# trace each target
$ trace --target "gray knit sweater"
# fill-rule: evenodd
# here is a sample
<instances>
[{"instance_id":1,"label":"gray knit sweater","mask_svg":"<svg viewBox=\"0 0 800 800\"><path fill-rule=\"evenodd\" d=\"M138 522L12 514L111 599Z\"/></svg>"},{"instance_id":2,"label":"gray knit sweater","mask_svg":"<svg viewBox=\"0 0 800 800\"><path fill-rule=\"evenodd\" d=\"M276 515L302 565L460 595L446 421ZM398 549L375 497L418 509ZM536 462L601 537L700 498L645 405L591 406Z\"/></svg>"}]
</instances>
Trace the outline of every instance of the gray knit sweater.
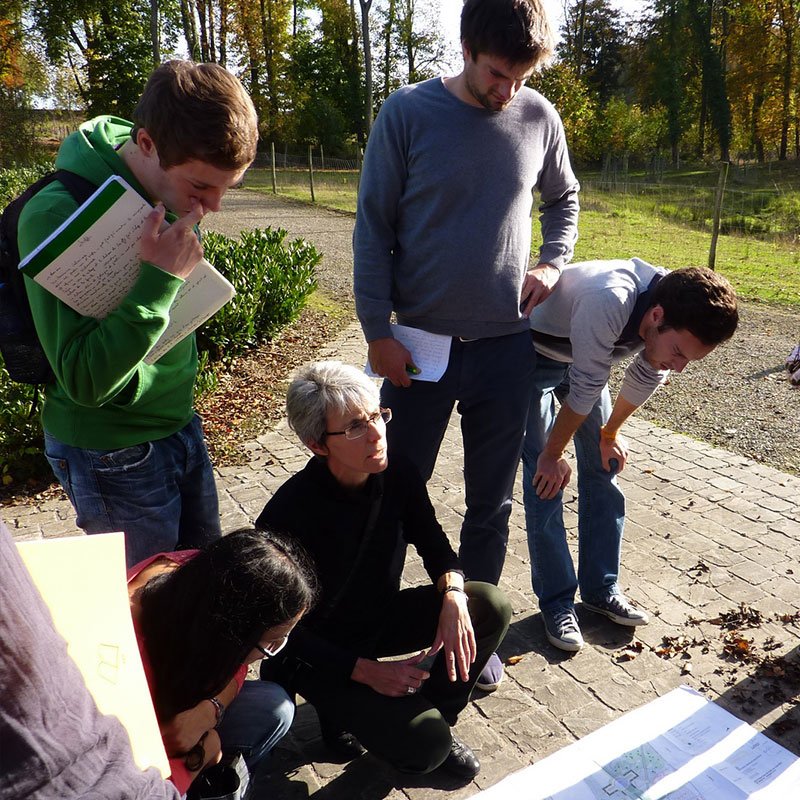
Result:
<instances>
[{"instance_id":1,"label":"gray knit sweater","mask_svg":"<svg viewBox=\"0 0 800 800\"><path fill-rule=\"evenodd\" d=\"M572 362L570 373L570 391L566 399L571 409L579 414L588 414L608 381L612 364L633 354L637 354L626 370L620 394L637 407L643 404L670 373L654 370L643 356L644 341L635 334L624 341L619 341L634 311L637 301L657 275L666 274L667 270L653 266L637 257L627 260L590 261L570 264L564 269L555 289L548 299L533 310L530 320L535 346L538 353L563 362ZM638 331L638 321L633 327Z\"/></svg>"},{"instance_id":2,"label":"gray knit sweater","mask_svg":"<svg viewBox=\"0 0 800 800\"><path fill-rule=\"evenodd\" d=\"M530 257L534 189L540 193L542 240L538 261L561 268L571 257L577 235L578 183L571 168L561 120L552 105L535 91L524 87L504 111L492 112L460 101L439 78L399 89L383 104L371 134L364 161L354 236L354 283L357 310L367 341L391 335L388 322L393 309L401 323L437 333L472 338L501 336L527 329L527 321L520 315L520 292Z\"/></svg>"}]
</instances>

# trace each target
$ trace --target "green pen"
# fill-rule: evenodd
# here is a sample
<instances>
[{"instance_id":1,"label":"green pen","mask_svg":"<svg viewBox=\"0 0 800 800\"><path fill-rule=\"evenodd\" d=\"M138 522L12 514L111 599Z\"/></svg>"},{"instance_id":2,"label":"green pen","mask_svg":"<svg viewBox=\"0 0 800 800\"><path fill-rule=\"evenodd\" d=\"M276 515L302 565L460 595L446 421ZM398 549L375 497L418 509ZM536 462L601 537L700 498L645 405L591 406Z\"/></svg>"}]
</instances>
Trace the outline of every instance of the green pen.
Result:
<instances>
[{"instance_id":1,"label":"green pen","mask_svg":"<svg viewBox=\"0 0 800 800\"><path fill-rule=\"evenodd\" d=\"M412 365L408 364L406 366L406 372L412 375L419 375L421 371L416 367Z\"/></svg>"}]
</instances>

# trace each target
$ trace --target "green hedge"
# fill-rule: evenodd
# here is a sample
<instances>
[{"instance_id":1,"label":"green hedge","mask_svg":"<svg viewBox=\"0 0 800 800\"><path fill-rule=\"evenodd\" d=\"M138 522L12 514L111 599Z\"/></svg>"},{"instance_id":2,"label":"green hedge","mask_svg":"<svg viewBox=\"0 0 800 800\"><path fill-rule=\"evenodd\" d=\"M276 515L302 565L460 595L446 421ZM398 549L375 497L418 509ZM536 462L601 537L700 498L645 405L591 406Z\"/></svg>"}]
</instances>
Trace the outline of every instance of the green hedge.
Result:
<instances>
[{"instance_id":1,"label":"green hedge","mask_svg":"<svg viewBox=\"0 0 800 800\"><path fill-rule=\"evenodd\" d=\"M0 170L0 209L4 208L9 202L20 194L30 185L47 173L54 169L54 164L50 162L42 162L24 166L17 166Z\"/></svg>"},{"instance_id":2,"label":"green hedge","mask_svg":"<svg viewBox=\"0 0 800 800\"><path fill-rule=\"evenodd\" d=\"M316 286L315 268L321 257L311 245L301 240L285 244L286 230L257 230L243 233L238 241L213 232L204 237L205 256L236 286L236 297L198 330L198 346L201 351L196 392L212 391L216 383L216 363L239 355L274 335L297 316ZM32 410L35 388L11 382L0 358L0 481L4 485L15 484L47 474L49 469L43 456L43 436L37 407ZM39 175L25 178L22 190Z\"/></svg>"},{"instance_id":3,"label":"green hedge","mask_svg":"<svg viewBox=\"0 0 800 800\"><path fill-rule=\"evenodd\" d=\"M315 268L321 257L313 246L300 239L284 245L287 232L282 229L273 229L242 231L239 242L217 233L207 233L203 240L205 257L235 286L237 295L198 331L198 348L209 352L211 361L231 359L275 335L279 330L294 319L305 304L309 295L316 289Z\"/></svg>"}]
</instances>

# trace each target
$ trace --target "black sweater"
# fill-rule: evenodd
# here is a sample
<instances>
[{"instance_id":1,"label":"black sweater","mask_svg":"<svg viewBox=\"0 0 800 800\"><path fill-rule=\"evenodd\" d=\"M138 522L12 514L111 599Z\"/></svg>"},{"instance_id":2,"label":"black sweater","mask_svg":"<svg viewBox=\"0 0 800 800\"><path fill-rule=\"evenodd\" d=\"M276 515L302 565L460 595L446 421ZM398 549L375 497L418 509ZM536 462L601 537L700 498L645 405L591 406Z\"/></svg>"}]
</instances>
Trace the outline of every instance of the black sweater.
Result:
<instances>
[{"instance_id":1,"label":"black sweater","mask_svg":"<svg viewBox=\"0 0 800 800\"><path fill-rule=\"evenodd\" d=\"M434 583L444 572L460 569L457 557L437 520L424 484L411 463L395 455L384 472L370 476L364 488L353 491L342 487L319 458L313 457L303 470L284 483L258 516L257 525L283 532L299 540L311 556L317 570L321 589L319 603L304 619L290 638L285 653L344 677L349 677L358 656L370 657L372 645L380 633L385 610L399 590L407 544L414 545L421 557L426 570ZM366 546L361 545L371 513L374 519Z\"/></svg>"}]
</instances>

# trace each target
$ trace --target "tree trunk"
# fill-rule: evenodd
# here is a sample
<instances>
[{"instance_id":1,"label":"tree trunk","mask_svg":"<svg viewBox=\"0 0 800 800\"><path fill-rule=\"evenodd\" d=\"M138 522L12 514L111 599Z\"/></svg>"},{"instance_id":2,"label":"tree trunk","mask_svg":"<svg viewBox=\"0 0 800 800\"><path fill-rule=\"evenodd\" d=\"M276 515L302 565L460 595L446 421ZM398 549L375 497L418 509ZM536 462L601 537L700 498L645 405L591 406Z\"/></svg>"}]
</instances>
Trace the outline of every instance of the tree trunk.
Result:
<instances>
[{"instance_id":1,"label":"tree trunk","mask_svg":"<svg viewBox=\"0 0 800 800\"><path fill-rule=\"evenodd\" d=\"M582 67L585 27L586 4L586 0L581 0L580 12L579 17L575 55L576 73L579 78L581 75Z\"/></svg>"},{"instance_id":2,"label":"tree trunk","mask_svg":"<svg viewBox=\"0 0 800 800\"><path fill-rule=\"evenodd\" d=\"M364 106L365 129L368 136L371 131L373 120L373 98L372 75L372 61L369 22L369 14L373 0L359 0L361 12L361 24L364 55L365 77Z\"/></svg>"},{"instance_id":3,"label":"tree trunk","mask_svg":"<svg viewBox=\"0 0 800 800\"><path fill-rule=\"evenodd\" d=\"M198 31L191 0L180 0L181 18L185 37L190 58L195 61L200 61L200 50L198 42Z\"/></svg>"},{"instance_id":4,"label":"tree trunk","mask_svg":"<svg viewBox=\"0 0 800 800\"><path fill-rule=\"evenodd\" d=\"M387 20L384 31L385 46L384 59L384 76L383 99L387 98L389 94L391 71L391 50L391 38L395 23L395 0L389 0L389 6Z\"/></svg>"},{"instance_id":5,"label":"tree trunk","mask_svg":"<svg viewBox=\"0 0 800 800\"><path fill-rule=\"evenodd\" d=\"M267 79L267 99L272 117L271 123L273 127L278 110L278 102L275 69L275 28L273 18L273 0L260 0L262 41L264 54Z\"/></svg>"},{"instance_id":6,"label":"tree trunk","mask_svg":"<svg viewBox=\"0 0 800 800\"><path fill-rule=\"evenodd\" d=\"M161 59L160 54L160 34L158 0L150 0L150 30L153 59L153 64L156 68L160 63Z\"/></svg>"},{"instance_id":7,"label":"tree trunk","mask_svg":"<svg viewBox=\"0 0 800 800\"><path fill-rule=\"evenodd\" d=\"M219 43L219 62L221 66L226 67L227 63L227 49L228 27L228 17L229 13L227 0L220 0L220 20Z\"/></svg>"}]
</instances>

